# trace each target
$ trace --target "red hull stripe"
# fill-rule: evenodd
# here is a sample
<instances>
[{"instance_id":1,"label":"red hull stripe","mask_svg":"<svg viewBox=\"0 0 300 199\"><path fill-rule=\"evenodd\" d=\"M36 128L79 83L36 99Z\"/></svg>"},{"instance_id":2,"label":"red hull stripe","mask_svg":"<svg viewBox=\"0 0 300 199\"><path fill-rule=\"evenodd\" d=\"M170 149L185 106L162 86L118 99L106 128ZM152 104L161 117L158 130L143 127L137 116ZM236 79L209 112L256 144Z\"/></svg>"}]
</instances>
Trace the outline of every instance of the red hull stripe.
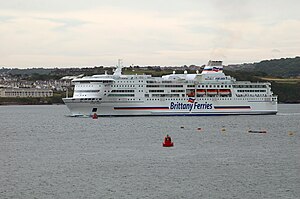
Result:
<instances>
[{"instance_id":1,"label":"red hull stripe","mask_svg":"<svg viewBox=\"0 0 300 199\"><path fill-rule=\"evenodd\" d=\"M230 109L251 109L251 107L249 106L214 106L215 109L225 109L223 110Z\"/></svg>"},{"instance_id":2,"label":"red hull stripe","mask_svg":"<svg viewBox=\"0 0 300 199\"><path fill-rule=\"evenodd\" d=\"M170 108L168 107L114 107L114 110L167 110Z\"/></svg>"}]
</instances>

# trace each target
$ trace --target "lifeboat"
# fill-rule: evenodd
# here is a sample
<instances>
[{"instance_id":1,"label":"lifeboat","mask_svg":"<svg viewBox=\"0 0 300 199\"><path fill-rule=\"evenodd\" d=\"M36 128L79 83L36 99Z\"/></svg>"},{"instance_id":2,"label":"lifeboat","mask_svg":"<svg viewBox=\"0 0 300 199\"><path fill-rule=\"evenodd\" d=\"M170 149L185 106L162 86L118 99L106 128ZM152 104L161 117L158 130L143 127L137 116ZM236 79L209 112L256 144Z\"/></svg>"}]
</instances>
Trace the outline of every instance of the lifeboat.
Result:
<instances>
[{"instance_id":1,"label":"lifeboat","mask_svg":"<svg viewBox=\"0 0 300 199\"><path fill-rule=\"evenodd\" d=\"M229 90L231 89L220 89L219 92L221 95L229 95L231 91Z\"/></svg>"},{"instance_id":2,"label":"lifeboat","mask_svg":"<svg viewBox=\"0 0 300 199\"><path fill-rule=\"evenodd\" d=\"M215 89L207 89L207 93L209 94L216 95L217 94L217 90Z\"/></svg>"},{"instance_id":3,"label":"lifeboat","mask_svg":"<svg viewBox=\"0 0 300 199\"><path fill-rule=\"evenodd\" d=\"M171 142L171 137L167 135L164 139L164 142L162 143L163 147L173 147L174 145L172 141Z\"/></svg>"},{"instance_id":4,"label":"lifeboat","mask_svg":"<svg viewBox=\"0 0 300 199\"><path fill-rule=\"evenodd\" d=\"M197 94L204 95L205 94L205 90L203 89L198 89L196 90Z\"/></svg>"}]
</instances>

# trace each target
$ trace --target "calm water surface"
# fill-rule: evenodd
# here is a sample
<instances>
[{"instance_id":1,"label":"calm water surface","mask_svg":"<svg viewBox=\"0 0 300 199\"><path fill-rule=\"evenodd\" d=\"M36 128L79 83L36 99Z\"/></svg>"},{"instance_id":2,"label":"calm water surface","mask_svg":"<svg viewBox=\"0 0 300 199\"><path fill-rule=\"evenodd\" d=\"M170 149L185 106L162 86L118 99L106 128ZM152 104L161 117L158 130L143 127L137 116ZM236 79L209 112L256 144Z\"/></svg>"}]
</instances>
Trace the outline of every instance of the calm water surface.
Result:
<instances>
[{"instance_id":1,"label":"calm water surface","mask_svg":"<svg viewBox=\"0 0 300 199\"><path fill-rule=\"evenodd\" d=\"M300 198L300 154L299 137L300 105L279 105L279 115L267 116L171 117L122 117L100 118L96 120L89 118L78 118L66 117L69 113L65 105L54 105L50 106L0 106L0 198ZM173 138L175 146L171 148L165 148L161 147L163 138L167 133ZM266 130L267 134L248 134L249 129L256 130Z\"/></svg>"}]
</instances>

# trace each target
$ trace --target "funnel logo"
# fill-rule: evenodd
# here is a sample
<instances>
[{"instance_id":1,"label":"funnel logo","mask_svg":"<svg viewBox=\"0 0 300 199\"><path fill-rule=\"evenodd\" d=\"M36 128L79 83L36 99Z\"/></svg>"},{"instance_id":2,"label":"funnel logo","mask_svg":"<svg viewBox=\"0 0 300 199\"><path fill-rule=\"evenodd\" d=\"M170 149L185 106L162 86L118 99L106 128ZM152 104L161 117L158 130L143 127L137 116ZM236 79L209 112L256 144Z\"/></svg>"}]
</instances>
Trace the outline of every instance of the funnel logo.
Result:
<instances>
[{"instance_id":1,"label":"funnel logo","mask_svg":"<svg viewBox=\"0 0 300 199\"><path fill-rule=\"evenodd\" d=\"M213 67L212 70L212 71L217 72L218 72L223 69L217 67Z\"/></svg>"},{"instance_id":2,"label":"funnel logo","mask_svg":"<svg viewBox=\"0 0 300 199\"><path fill-rule=\"evenodd\" d=\"M195 99L196 98L189 98L188 101L190 103L194 103Z\"/></svg>"}]
</instances>

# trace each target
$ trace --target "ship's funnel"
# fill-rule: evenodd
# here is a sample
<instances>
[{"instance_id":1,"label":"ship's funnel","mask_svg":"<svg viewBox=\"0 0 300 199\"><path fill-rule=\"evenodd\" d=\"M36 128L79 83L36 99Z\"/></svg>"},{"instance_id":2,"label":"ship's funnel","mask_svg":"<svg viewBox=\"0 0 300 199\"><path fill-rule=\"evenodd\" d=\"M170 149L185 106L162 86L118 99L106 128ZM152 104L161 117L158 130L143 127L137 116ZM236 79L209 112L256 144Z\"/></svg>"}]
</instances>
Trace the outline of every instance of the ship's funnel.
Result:
<instances>
[{"instance_id":1,"label":"ship's funnel","mask_svg":"<svg viewBox=\"0 0 300 199\"><path fill-rule=\"evenodd\" d=\"M206 66L204 68L202 72L202 74L206 74L219 73L223 73L223 68L222 61L212 61L210 60Z\"/></svg>"}]
</instances>

